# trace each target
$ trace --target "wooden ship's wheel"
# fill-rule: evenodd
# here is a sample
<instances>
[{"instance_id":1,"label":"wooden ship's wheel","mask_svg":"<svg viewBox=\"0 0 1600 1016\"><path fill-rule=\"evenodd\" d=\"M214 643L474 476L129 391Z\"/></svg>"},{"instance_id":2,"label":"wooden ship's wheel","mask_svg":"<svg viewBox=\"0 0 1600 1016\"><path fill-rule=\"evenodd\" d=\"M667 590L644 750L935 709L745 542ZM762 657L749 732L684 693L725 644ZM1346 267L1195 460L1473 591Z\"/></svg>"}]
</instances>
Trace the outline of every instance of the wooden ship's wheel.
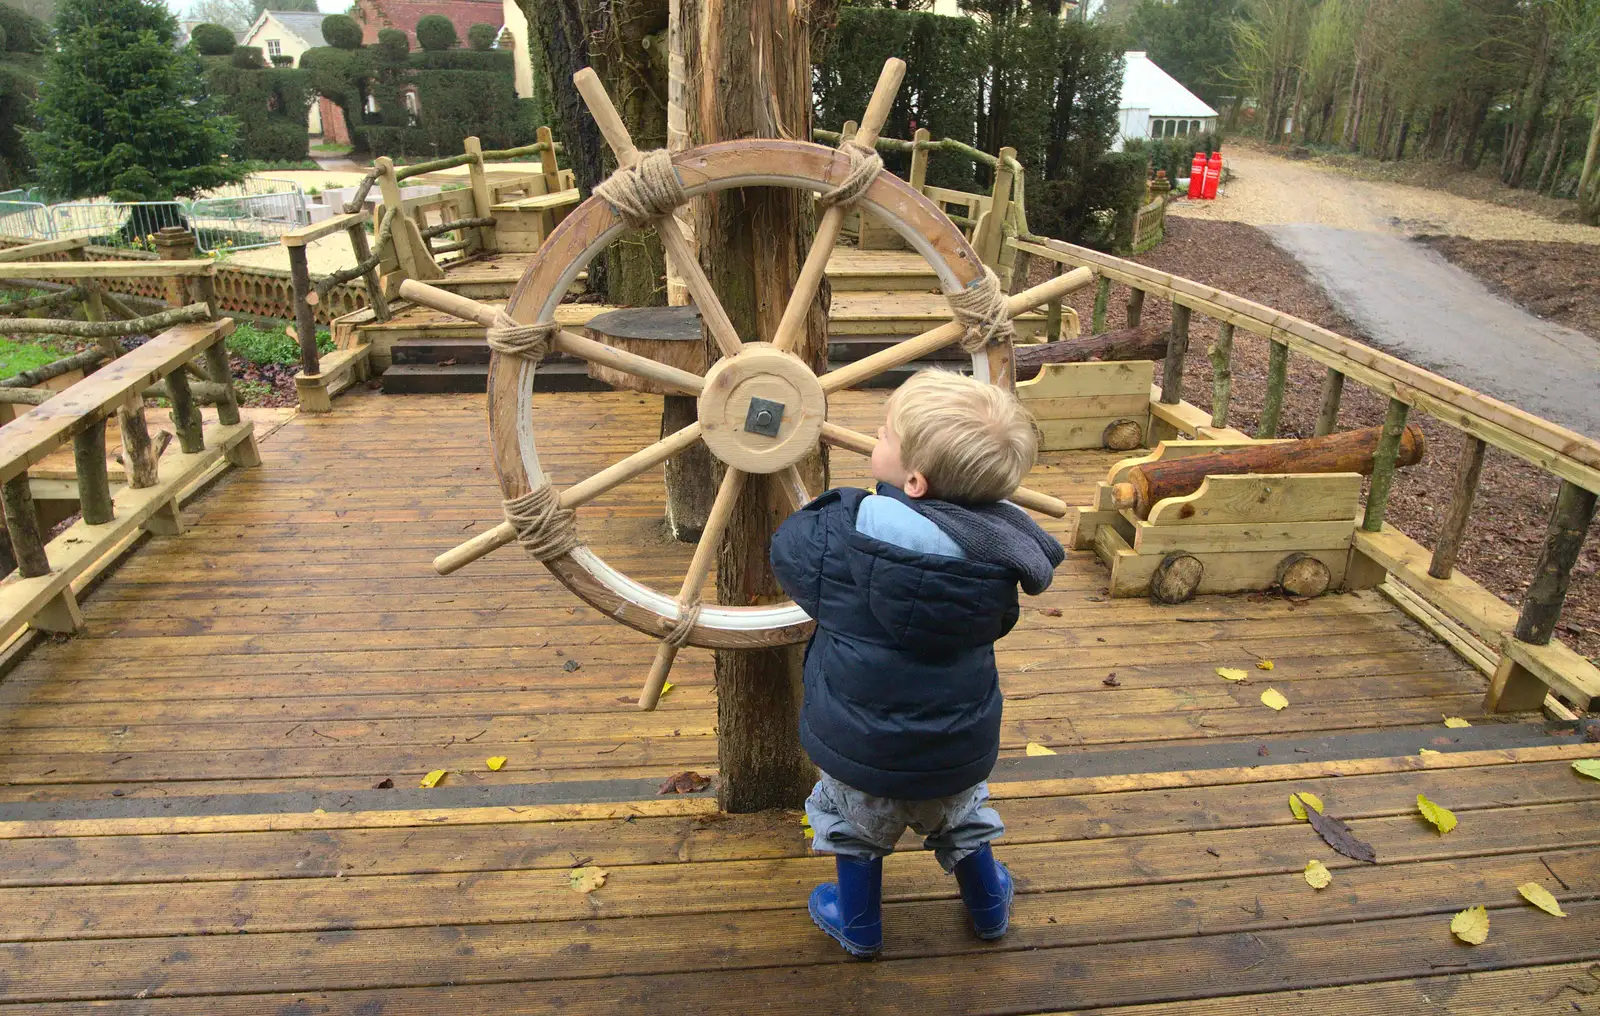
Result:
<instances>
[{"instance_id":1,"label":"wooden ship's wheel","mask_svg":"<svg viewBox=\"0 0 1600 1016\"><path fill-rule=\"evenodd\" d=\"M777 475L794 509L810 500L796 464L821 443L869 455L877 439L827 421L828 396L962 339L969 326L954 321L819 377L793 352L840 230L845 208L835 203L822 215L814 242L773 341L743 343L698 263L693 248L665 207L650 217L685 280L721 357L702 376L556 327L554 311L581 271L612 241L636 224L598 193L582 202L548 237L502 311L416 281L402 283L401 296L490 328L489 419L495 469L509 509L541 491L549 495L545 516L565 514L566 540L505 522L437 558L434 567L444 575L508 543L521 541L576 595L612 618L663 641L638 704L653 709L676 652L683 645L722 649L759 648L795 643L809 637L813 621L794 603L742 607L701 603L699 597L745 479L751 473ZM858 172L857 199L927 259L947 297L997 284L956 226L928 199L892 174L879 172L860 187L862 151L853 154L808 142L752 139L699 146L669 157L684 198L740 187L788 187L826 194ZM640 377L698 400L698 421L556 493L541 466L532 425L535 371L546 347ZM574 509L702 441L727 468L681 587L673 596L622 574L570 534ZM575 80L625 174L642 160L597 78L586 69ZM889 61L855 139L869 153L896 92L905 65ZM1001 314L1008 316L1036 307L1083 283L1062 277L1006 300ZM976 376L1008 385L1009 350L1009 340L972 355ZM548 335L537 355L508 355L495 330ZM1067 507L1059 500L1020 487L1012 500L1034 510L1062 517Z\"/></svg>"}]
</instances>

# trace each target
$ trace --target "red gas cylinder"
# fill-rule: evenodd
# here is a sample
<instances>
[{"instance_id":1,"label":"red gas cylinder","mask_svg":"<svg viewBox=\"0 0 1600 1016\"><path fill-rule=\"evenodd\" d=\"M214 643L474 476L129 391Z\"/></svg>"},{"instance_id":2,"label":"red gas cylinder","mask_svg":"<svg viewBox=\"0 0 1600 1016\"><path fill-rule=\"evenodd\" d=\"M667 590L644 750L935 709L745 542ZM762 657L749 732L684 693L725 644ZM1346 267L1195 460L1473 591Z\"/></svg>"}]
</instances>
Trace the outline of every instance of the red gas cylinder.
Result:
<instances>
[{"instance_id":1,"label":"red gas cylinder","mask_svg":"<svg viewBox=\"0 0 1600 1016\"><path fill-rule=\"evenodd\" d=\"M1191 199L1201 198L1206 162L1206 154L1197 151L1193 156L1187 196Z\"/></svg>"},{"instance_id":2,"label":"red gas cylinder","mask_svg":"<svg viewBox=\"0 0 1600 1016\"><path fill-rule=\"evenodd\" d=\"M1222 157L1219 150L1211 154L1204 171L1202 195L1203 199L1216 199L1222 166Z\"/></svg>"}]
</instances>

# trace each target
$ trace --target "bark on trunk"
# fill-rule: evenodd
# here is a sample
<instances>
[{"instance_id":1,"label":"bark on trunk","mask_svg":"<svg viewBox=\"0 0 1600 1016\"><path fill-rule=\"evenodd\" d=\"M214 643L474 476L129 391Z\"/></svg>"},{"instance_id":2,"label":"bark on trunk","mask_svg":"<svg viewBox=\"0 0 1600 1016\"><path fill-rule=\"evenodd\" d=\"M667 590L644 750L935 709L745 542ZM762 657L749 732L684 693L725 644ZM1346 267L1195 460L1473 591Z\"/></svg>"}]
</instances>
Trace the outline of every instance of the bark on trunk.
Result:
<instances>
[{"instance_id":1,"label":"bark on trunk","mask_svg":"<svg viewBox=\"0 0 1600 1016\"><path fill-rule=\"evenodd\" d=\"M1519 105L1519 114L1502 174L1502 181L1513 188L1521 186L1545 101L1545 92L1552 55L1552 32L1548 19L1543 19L1538 47L1526 90Z\"/></svg>"},{"instance_id":2,"label":"bark on trunk","mask_svg":"<svg viewBox=\"0 0 1600 1016\"><path fill-rule=\"evenodd\" d=\"M1600 90L1597 90L1595 98L1595 114L1587 147L1583 169L1580 174L1578 192L1579 220L1587 225L1600 225Z\"/></svg>"},{"instance_id":3,"label":"bark on trunk","mask_svg":"<svg viewBox=\"0 0 1600 1016\"><path fill-rule=\"evenodd\" d=\"M1169 336L1165 330L1134 327L1081 338L1015 347L1014 358L1017 381L1035 378L1045 364L1084 362L1088 361L1163 360L1167 353Z\"/></svg>"},{"instance_id":4,"label":"bark on trunk","mask_svg":"<svg viewBox=\"0 0 1600 1016\"><path fill-rule=\"evenodd\" d=\"M817 3L797 7L780 0L682 0L689 134L695 144L751 137L809 137L811 98L810 20L832 16ZM718 701L719 801L724 810L739 812L801 805L816 773L799 744L802 646L759 651L717 651L715 665ZM763 188L724 192L698 202L695 232L701 263L740 334L750 340L771 340L798 275L814 227L810 197L796 190ZM717 560L717 599L724 605L746 605L783 599L767 561L771 533L790 510L775 484L755 475L747 482ZM818 371L826 364L826 286L807 319L806 337L796 353ZM826 488L827 462L820 453L800 464L810 491Z\"/></svg>"}]
</instances>

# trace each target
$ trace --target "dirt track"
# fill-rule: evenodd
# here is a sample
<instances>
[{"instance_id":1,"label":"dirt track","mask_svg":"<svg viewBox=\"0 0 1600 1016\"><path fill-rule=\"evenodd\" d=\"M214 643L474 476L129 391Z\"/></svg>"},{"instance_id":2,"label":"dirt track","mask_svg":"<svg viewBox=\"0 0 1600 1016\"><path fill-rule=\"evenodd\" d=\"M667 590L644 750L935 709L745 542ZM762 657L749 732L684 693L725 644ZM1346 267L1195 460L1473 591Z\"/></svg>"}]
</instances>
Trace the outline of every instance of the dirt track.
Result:
<instances>
[{"instance_id":1,"label":"dirt track","mask_svg":"<svg viewBox=\"0 0 1600 1016\"><path fill-rule=\"evenodd\" d=\"M1529 213L1430 189L1395 183L1361 180L1331 168L1236 146L1224 149L1224 157L1233 177L1215 201L1178 201L1169 212L1193 218L1242 222L1258 226L1311 224L1343 229L1407 234L1434 233L1489 239L1552 241L1600 244L1600 228L1557 222Z\"/></svg>"}]
</instances>

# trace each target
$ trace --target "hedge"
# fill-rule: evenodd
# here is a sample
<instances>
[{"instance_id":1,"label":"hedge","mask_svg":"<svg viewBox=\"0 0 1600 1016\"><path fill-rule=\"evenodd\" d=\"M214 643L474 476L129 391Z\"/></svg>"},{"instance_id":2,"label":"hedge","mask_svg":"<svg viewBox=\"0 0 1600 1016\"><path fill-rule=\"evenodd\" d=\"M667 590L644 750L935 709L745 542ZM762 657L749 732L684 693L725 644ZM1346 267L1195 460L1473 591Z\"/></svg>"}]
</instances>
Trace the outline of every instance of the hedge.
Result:
<instances>
[{"instance_id":1,"label":"hedge","mask_svg":"<svg viewBox=\"0 0 1600 1016\"><path fill-rule=\"evenodd\" d=\"M202 23L194 27L190 33L190 40L202 56L224 56L232 53L237 41L233 32L224 26L212 23Z\"/></svg>"},{"instance_id":2,"label":"hedge","mask_svg":"<svg viewBox=\"0 0 1600 1016\"><path fill-rule=\"evenodd\" d=\"M307 157L309 144L307 114L312 98L308 71L279 67L239 67L236 62L239 52L253 52L259 60L259 48L239 47L231 57L204 57L208 90L221 109L237 119L239 130L234 154L240 159L272 162L301 160Z\"/></svg>"},{"instance_id":3,"label":"hedge","mask_svg":"<svg viewBox=\"0 0 1600 1016\"><path fill-rule=\"evenodd\" d=\"M1202 152L1208 156L1221 148L1224 138L1220 130L1179 137L1156 139L1131 139L1125 143L1125 151L1138 154L1147 159L1151 176L1157 170L1165 170L1168 178L1175 183L1180 178L1189 176L1194 152Z\"/></svg>"},{"instance_id":4,"label":"hedge","mask_svg":"<svg viewBox=\"0 0 1600 1016\"><path fill-rule=\"evenodd\" d=\"M457 32L452 22L444 15L430 14L422 17L416 22L415 31L419 45L426 51L444 51L456 47L458 40Z\"/></svg>"}]
</instances>

